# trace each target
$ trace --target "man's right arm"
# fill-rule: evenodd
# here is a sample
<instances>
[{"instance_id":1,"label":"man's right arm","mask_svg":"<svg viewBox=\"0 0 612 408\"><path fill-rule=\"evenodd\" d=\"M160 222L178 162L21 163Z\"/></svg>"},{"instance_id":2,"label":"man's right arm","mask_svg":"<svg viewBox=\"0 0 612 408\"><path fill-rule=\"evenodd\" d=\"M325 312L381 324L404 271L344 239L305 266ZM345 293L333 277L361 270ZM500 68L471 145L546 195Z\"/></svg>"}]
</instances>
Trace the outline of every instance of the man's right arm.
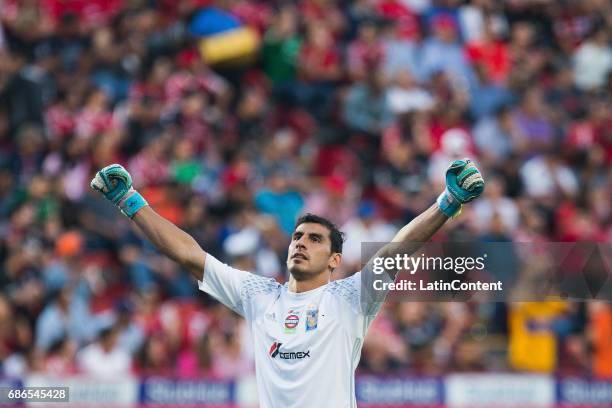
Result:
<instances>
[{"instance_id":1,"label":"man's right arm","mask_svg":"<svg viewBox=\"0 0 612 408\"><path fill-rule=\"evenodd\" d=\"M193 277L197 279L199 288L242 316L246 316L246 309L241 295L245 284L250 279L267 280L250 273L233 268L208 255L199 245L194 238L157 213L149 206L143 206L132 218L136 225L159 251L188 270Z\"/></svg>"},{"instance_id":2,"label":"man's right arm","mask_svg":"<svg viewBox=\"0 0 612 408\"><path fill-rule=\"evenodd\" d=\"M158 214L150 207L145 199L133 188L130 173L119 164L112 164L98 171L90 184L93 189L99 192L112 203L126 216L135 222L140 229L159 251L185 268L198 280L203 280L206 255L204 251L191 236Z\"/></svg>"},{"instance_id":3,"label":"man's right arm","mask_svg":"<svg viewBox=\"0 0 612 408\"><path fill-rule=\"evenodd\" d=\"M148 239L160 252L176 262L189 271L192 276L198 280L203 280L203 276L205 265L206 253L199 245L194 238L160 215L155 212L150 206L144 206L131 218Z\"/></svg>"},{"instance_id":4,"label":"man's right arm","mask_svg":"<svg viewBox=\"0 0 612 408\"><path fill-rule=\"evenodd\" d=\"M246 317L249 313L248 302L252 297L262 293L270 293L278 290L279 285L275 280L255 275L232 267L207 254L190 235L154 211L140 194L133 188L130 174L120 164L112 164L98 171L91 182L91 187L102 194L111 202L126 216L131 219L146 237L159 251L185 268L198 280L198 288L212 296L239 314Z\"/></svg>"}]
</instances>

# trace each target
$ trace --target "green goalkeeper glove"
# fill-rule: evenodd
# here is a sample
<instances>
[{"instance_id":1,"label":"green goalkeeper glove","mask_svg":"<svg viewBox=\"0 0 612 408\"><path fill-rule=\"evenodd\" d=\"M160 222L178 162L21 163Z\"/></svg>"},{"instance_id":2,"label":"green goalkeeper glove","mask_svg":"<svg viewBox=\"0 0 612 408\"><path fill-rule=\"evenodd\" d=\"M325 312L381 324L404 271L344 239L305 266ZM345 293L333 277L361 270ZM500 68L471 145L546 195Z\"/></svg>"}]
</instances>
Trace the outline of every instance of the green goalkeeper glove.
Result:
<instances>
[{"instance_id":1,"label":"green goalkeeper glove","mask_svg":"<svg viewBox=\"0 0 612 408\"><path fill-rule=\"evenodd\" d=\"M442 194L437 198L437 203L441 211L449 217L453 217L461 213L462 205L480 196L484 190L485 183L479 170L469 159L463 159L461 160L455 160L446 171L446 188Z\"/></svg>"},{"instance_id":2,"label":"green goalkeeper glove","mask_svg":"<svg viewBox=\"0 0 612 408\"><path fill-rule=\"evenodd\" d=\"M104 197L118 207L123 214L131 219L140 209L148 204L146 200L132 187L132 180L130 175L125 168L118 164L113 164L105 167L96 173L90 184L93 189L102 193Z\"/></svg>"}]
</instances>

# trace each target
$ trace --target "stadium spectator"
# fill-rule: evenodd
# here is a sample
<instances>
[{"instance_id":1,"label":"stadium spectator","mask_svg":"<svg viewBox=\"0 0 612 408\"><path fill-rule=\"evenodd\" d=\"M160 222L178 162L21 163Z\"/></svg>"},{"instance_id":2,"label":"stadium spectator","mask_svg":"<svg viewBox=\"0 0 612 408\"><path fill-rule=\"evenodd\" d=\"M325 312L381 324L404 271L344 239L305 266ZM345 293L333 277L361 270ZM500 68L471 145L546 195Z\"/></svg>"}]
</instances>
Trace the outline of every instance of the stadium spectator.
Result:
<instances>
[{"instance_id":1,"label":"stadium spectator","mask_svg":"<svg viewBox=\"0 0 612 408\"><path fill-rule=\"evenodd\" d=\"M548 373L553 372L558 364L557 356L559 346L555 329L560 326L560 322L569 308L562 302L549 302L531 303L518 303L511 306L509 321L510 334L508 352L508 356L512 367L519 370Z\"/></svg>"},{"instance_id":2,"label":"stadium spectator","mask_svg":"<svg viewBox=\"0 0 612 408\"><path fill-rule=\"evenodd\" d=\"M373 22L366 21L362 21L359 27L357 38L350 43L347 48L347 63L348 74L351 81L360 81L366 78L369 67L379 63L384 58L382 46L379 39L378 28Z\"/></svg>"},{"instance_id":3,"label":"stadium spectator","mask_svg":"<svg viewBox=\"0 0 612 408\"><path fill-rule=\"evenodd\" d=\"M171 375L172 372L174 356L172 354L169 346L161 333L155 333L146 339L140 351L137 361L137 369L139 374L143 376L150 376Z\"/></svg>"},{"instance_id":4,"label":"stadium spectator","mask_svg":"<svg viewBox=\"0 0 612 408\"><path fill-rule=\"evenodd\" d=\"M575 72L575 82L578 87L583 90L590 91L596 88L602 87L606 82L608 73L612 71L612 50L609 43L608 32L605 27L597 27L588 39L577 50L574 56Z\"/></svg>"},{"instance_id":5,"label":"stadium spectator","mask_svg":"<svg viewBox=\"0 0 612 408\"><path fill-rule=\"evenodd\" d=\"M293 221L297 215L302 210L304 200L301 194L293 187L288 174L277 171L270 175L267 181L267 187L260 190L256 195L254 200L259 210L266 214L270 214L274 216L285 233L288 234L293 230Z\"/></svg>"},{"instance_id":6,"label":"stadium spectator","mask_svg":"<svg viewBox=\"0 0 612 408\"><path fill-rule=\"evenodd\" d=\"M383 53L382 67L385 74L388 78L393 78L399 71L408 70L411 75L418 80L422 80L421 69L418 60L419 48L417 43L404 37L401 28L401 24L397 21L391 21L388 26L382 29L383 31L382 39Z\"/></svg>"},{"instance_id":7,"label":"stadium spectator","mask_svg":"<svg viewBox=\"0 0 612 408\"><path fill-rule=\"evenodd\" d=\"M474 78L473 71L458 40L457 24L453 17L441 13L432 18L433 36L425 40L423 46L421 67L423 78L428 79L438 72L444 72L450 79L453 86L463 92L467 92L474 84Z\"/></svg>"},{"instance_id":8,"label":"stadium spectator","mask_svg":"<svg viewBox=\"0 0 612 408\"><path fill-rule=\"evenodd\" d=\"M499 160L509 156L511 152L517 148L519 144L518 138L508 107L501 107L493 115L480 118L475 124L473 128L474 136L474 141L480 153L481 161L492 164Z\"/></svg>"},{"instance_id":9,"label":"stadium spectator","mask_svg":"<svg viewBox=\"0 0 612 408\"><path fill-rule=\"evenodd\" d=\"M56 290L53 302L48 304L41 313L36 323L36 346L43 351L48 350L51 345L63 338L67 336L75 341L81 346L94 337L96 329L96 323L92 316L87 300L77 295L76 288L74 283L67 283L60 289Z\"/></svg>"},{"instance_id":10,"label":"stadium spectator","mask_svg":"<svg viewBox=\"0 0 612 408\"><path fill-rule=\"evenodd\" d=\"M599 378L612 378L612 365L611 361L612 345L610 331L612 327L612 313L609 306L605 303L599 302L594 302L588 306L590 321L590 339L594 350L593 367L593 374Z\"/></svg>"},{"instance_id":11,"label":"stadium spectator","mask_svg":"<svg viewBox=\"0 0 612 408\"><path fill-rule=\"evenodd\" d=\"M285 6L280 9L268 31L265 34L262 52L262 56L264 67L264 71L274 84L281 84L285 82L290 83L295 80L297 73L298 58L302 44L302 40L298 32L298 18L295 8L289 6Z\"/></svg>"},{"instance_id":12,"label":"stadium spectator","mask_svg":"<svg viewBox=\"0 0 612 408\"><path fill-rule=\"evenodd\" d=\"M511 232L518 228L520 220L519 217L519 209L515 202L505 196L505 187L502 179L496 178L489 179L485 197L477 203L475 203L476 207L472 213L479 218L474 220L476 224L475 228L480 231L483 232L489 229L494 217L497 216L499 221L503 223L504 230Z\"/></svg>"},{"instance_id":13,"label":"stadium spectator","mask_svg":"<svg viewBox=\"0 0 612 408\"><path fill-rule=\"evenodd\" d=\"M219 378L213 367L213 351L211 348L211 344L210 337L205 333L192 347L182 352L177 359L176 373L179 378L209 378L214 379Z\"/></svg>"},{"instance_id":14,"label":"stadium spectator","mask_svg":"<svg viewBox=\"0 0 612 408\"><path fill-rule=\"evenodd\" d=\"M343 263L346 263L343 267L347 272L358 270L366 258L362 253L363 249L361 240L356 237L367 236L369 241L373 243L381 243L390 241L393 238L394 230L392 226L384 221L374 201L363 201L359 206L355 215L344 224L341 229L345 233L346 237L343 247Z\"/></svg>"},{"instance_id":15,"label":"stadium spectator","mask_svg":"<svg viewBox=\"0 0 612 408\"><path fill-rule=\"evenodd\" d=\"M489 16L481 23L482 27L482 35L473 35L466 37L466 51L472 65L482 67L482 71L486 80L498 85L502 85L506 84L511 66L511 57L509 47L503 40L503 23L493 16Z\"/></svg>"},{"instance_id":16,"label":"stadium spectator","mask_svg":"<svg viewBox=\"0 0 612 408\"><path fill-rule=\"evenodd\" d=\"M78 370L75 364L75 359L77 348L77 344L66 336L57 340L49 349L44 360L44 373L53 376L62 377L74 375L78 373Z\"/></svg>"},{"instance_id":17,"label":"stadium spectator","mask_svg":"<svg viewBox=\"0 0 612 408\"><path fill-rule=\"evenodd\" d=\"M76 357L80 371L89 376L103 378L119 378L131 374L131 359L129 353L117 346L119 332L117 326L112 326L102 329L98 336L98 340L87 346L80 351Z\"/></svg>"},{"instance_id":18,"label":"stadium spectator","mask_svg":"<svg viewBox=\"0 0 612 408\"><path fill-rule=\"evenodd\" d=\"M393 118L386 93L384 92L385 82L384 75L376 63L368 66L366 77L364 81L355 83L348 91L344 108L344 118L348 126L355 132L374 138L381 133L384 128L390 124Z\"/></svg>"}]
</instances>

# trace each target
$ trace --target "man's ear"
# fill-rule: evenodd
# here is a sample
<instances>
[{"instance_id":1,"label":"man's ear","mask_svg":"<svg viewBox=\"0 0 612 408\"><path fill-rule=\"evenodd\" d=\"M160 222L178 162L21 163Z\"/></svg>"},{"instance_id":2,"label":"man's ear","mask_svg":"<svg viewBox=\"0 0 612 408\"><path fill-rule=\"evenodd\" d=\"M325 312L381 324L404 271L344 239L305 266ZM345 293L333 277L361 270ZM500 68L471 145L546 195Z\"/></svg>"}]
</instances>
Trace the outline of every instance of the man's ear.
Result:
<instances>
[{"instance_id":1,"label":"man's ear","mask_svg":"<svg viewBox=\"0 0 612 408\"><path fill-rule=\"evenodd\" d=\"M339 253L333 253L330 257L329 259L328 268L332 271L336 269L336 268L340 266L342 258L342 255Z\"/></svg>"}]
</instances>

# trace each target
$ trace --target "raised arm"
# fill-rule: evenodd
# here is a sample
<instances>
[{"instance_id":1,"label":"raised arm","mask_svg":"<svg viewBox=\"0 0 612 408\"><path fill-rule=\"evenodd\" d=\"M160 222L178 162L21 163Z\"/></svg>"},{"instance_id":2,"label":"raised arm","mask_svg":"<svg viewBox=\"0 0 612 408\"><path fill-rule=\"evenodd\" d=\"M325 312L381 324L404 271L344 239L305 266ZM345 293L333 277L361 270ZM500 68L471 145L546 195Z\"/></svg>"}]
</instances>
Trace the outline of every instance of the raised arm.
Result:
<instances>
[{"instance_id":1,"label":"raised arm","mask_svg":"<svg viewBox=\"0 0 612 408\"><path fill-rule=\"evenodd\" d=\"M91 182L91 187L102 194L110 201L119 208L124 215L131 219L160 252L178 263L186 269L198 280L202 280L205 266L206 253L191 236L155 212L146 201L132 186L132 179L128 172L121 166L116 163L100 170Z\"/></svg>"},{"instance_id":2,"label":"raised arm","mask_svg":"<svg viewBox=\"0 0 612 408\"><path fill-rule=\"evenodd\" d=\"M133 220L140 229L161 253L167 256L178 263L190 272L191 275L198 280L202 280L203 276L206 256L206 252L201 248L194 238L160 215L155 212L150 206L145 206L134 215Z\"/></svg>"},{"instance_id":3,"label":"raised arm","mask_svg":"<svg viewBox=\"0 0 612 408\"><path fill-rule=\"evenodd\" d=\"M446 222L450 217L443 213L436 202L426 210L398 231L391 243L403 243L416 242L420 243L427 242Z\"/></svg>"},{"instance_id":4,"label":"raised arm","mask_svg":"<svg viewBox=\"0 0 612 408\"><path fill-rule=\"evenodd\" d=\"M398 253L410 255L416 251L425 243L445 224L447 220L459 214L463 204L473 200L482 194L484 187L484 181L480 172L469 159L455 160L446 171L446 188L434 204L401 229L395 236L390 244L380 249L375 256L384 257L392 257ZM392 278L396 277L393 273Z\"/></svg>"}]
</instances>

